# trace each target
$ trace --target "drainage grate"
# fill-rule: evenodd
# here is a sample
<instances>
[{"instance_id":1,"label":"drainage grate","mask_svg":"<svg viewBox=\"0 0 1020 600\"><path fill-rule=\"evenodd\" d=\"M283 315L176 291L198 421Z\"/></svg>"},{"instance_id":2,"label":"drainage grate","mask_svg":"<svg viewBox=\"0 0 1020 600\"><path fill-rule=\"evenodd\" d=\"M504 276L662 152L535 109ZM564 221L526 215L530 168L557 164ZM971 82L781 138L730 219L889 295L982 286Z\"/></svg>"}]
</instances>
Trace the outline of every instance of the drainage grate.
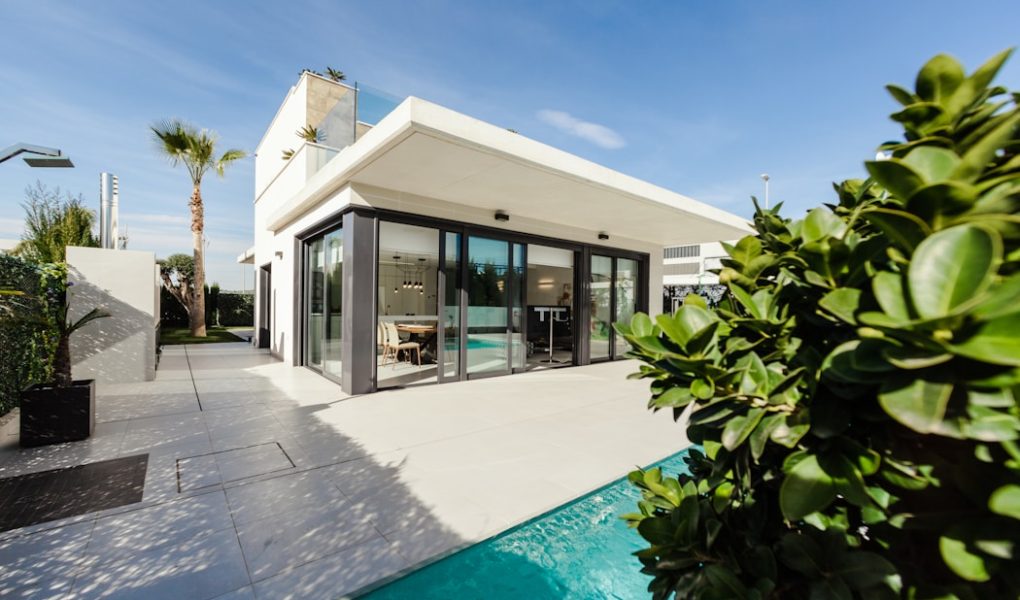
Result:
<instances>
[{"instance_id":1,"label":"drainage grate","mask_svg":"<svg viewBox=\"0 0 1020 600\"><path fill-rule=\"evenodd\" d=\"M142 501L142 497L149 454L144 454L13 477L0 480L0 532L117 507Z\"/></svg>"}]
</instances>

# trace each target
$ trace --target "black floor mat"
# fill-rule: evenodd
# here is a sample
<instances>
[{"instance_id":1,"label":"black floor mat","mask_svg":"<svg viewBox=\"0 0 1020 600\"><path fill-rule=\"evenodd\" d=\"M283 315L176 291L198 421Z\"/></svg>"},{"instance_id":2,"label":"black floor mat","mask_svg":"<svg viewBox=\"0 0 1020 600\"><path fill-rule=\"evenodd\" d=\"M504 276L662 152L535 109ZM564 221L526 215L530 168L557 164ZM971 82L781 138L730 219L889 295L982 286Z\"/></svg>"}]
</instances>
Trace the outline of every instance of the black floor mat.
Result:
<instances>
[{"instance_id":1,"label":"black floor mat","mask_svg":"<svg viewBox=\"0 0 1020 600\"><path fill-rule=\"evenodd\" d=\"M116 507L141 501L148 461L148 454L143 454L59 469L0 479L0 531L4 531Z\"/></svg>"}]
</instances>

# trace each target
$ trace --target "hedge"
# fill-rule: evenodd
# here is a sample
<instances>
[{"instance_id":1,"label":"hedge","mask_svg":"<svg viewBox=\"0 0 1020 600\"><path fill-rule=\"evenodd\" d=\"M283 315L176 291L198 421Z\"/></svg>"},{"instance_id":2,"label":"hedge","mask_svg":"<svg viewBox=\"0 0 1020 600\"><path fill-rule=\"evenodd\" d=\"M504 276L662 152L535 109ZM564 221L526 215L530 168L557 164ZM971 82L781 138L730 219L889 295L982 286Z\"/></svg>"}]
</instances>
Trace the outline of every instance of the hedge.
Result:
<instances>
[{"instance_id":1,"label":"hedge","mask_svg":"<svg viewBox=\"0 0 1020 600\"><path fill-rule=\"evenodd\" d=\"M37 263L0 253L0 289L8 293L0 294L0 347L3 351L0 355L0 416L19 404L21 391L34 384L48 381L52 374L52 361L59 335L56 326L56 319L66 291L66 267L62 264Z\"/></svg>"},{"instance_id":2,"label":"hedge","mask_svg":"<svg viewBox=\"0 0 1020 600\"><path fill-rule=\"evenodd\" d=\"M253 313L254 297L252 293L234 292L219 292L215 283L206 298L207 322L209 326L218 325L227 327L234 326L252 326L254 322ZM188 327L188 317L184 308L165 288L161 288L161 327ZM211 291L216 289L218 293L214 296ZM217 315L216 320L211 317Z\"/></svg>"}]
</instances>

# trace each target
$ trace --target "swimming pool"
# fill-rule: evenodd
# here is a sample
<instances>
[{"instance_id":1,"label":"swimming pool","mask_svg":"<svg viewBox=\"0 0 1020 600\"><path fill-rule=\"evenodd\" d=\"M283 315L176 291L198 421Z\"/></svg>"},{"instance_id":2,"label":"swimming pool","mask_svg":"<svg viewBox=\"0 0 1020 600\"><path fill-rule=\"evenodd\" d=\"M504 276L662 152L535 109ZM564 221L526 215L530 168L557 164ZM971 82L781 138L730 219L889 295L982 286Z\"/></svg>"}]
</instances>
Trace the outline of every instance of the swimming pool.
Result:
<instances>
[{"instance_id":1,"label":"swimming pool","mask_svg":"<svg viewBox=\"0 0 1020 600\"><path fill-rule=\"evenodd\" d=\"M614 598L627 599L648 597L647 586L651 578L640 573L641 565L631 553L647 546L638 534L628 528L618 515L634 511L639 492L623 478L602 488L498 535L446 557L360 597L374 600L405 599L516 599L539 600L561 598L572 600ZM686 470L684 451L655 464L671 475Z\"/></svg>"}]
</instances>

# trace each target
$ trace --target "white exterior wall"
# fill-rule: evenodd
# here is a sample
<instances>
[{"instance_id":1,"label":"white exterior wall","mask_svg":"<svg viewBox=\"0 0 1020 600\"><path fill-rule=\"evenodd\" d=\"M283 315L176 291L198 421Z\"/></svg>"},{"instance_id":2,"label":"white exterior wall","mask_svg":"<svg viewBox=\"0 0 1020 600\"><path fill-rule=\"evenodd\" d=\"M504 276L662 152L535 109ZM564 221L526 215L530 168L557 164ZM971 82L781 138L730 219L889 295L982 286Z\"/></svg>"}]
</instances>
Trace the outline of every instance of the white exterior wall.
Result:
<instances>
[{"instance_id":1,"label":"white exterior wall","mask_svg":"<svg viewBox=\"0 0 1020 600\"><path fill-rule=\"evenodd\" d=\"M308 78L303 76L290 90L256 149L255 160L255 197L259 196L288 162L282 159L282 152L286 149L297 149L303 142L294 133L306 125L307 113Z\"/></svg>"},{"instance_id":2,"label":"white exterior wall","mask_svg":"<svg viewBox=\"0 0 1020 600\"><path fill-rule=\"evenodd\" d=\"M697 273L680 275L663 275L663 285L713 285L718 283L718 276L707 271L711 269L717 269L721 266L718 260L728 255L720 242L701 243L699 256L668 259L663 259L661 266L676 264L693 264L697 266ZM660 250L659 257L664 256ZM730 241L731 245L736 241Z\"/></svg>"},{"instance_id":3,"label":"white exterior wall","mask_svg":"<svg viewBox=\"0 0 1020 600\"><path fill-rule=\"evenodd\" d=\"M75 247L68 247L66 257L68 265L68 288L69 319L76 320L94 308L100 308L112 316L89 323L71 337L72 372L75 379L95 379L101 383L121 383L153 380L155 376L156 327L159 320L159 285L156 275L155 255L151 252Z\"/></svg>"}]
</instances>

